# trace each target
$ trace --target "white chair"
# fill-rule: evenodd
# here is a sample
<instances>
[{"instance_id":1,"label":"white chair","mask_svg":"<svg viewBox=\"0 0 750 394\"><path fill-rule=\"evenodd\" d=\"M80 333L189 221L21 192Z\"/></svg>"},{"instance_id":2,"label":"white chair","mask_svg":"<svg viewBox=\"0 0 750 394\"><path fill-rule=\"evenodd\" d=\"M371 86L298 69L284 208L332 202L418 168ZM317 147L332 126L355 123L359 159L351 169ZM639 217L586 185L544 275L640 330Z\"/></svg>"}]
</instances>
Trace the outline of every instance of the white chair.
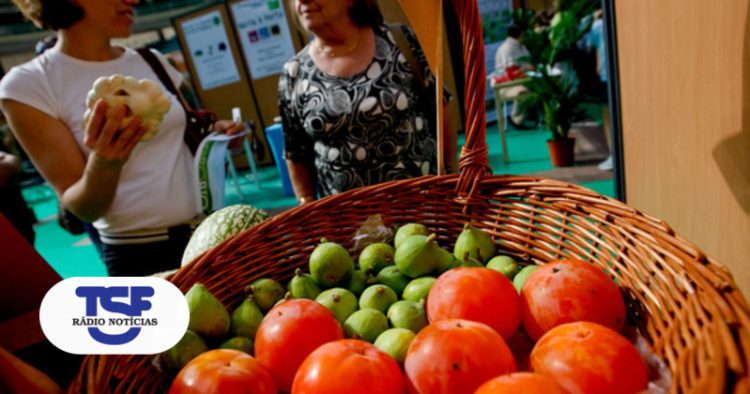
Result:
<instances>
[{"instance_id":1,"label":"white chair","mask_svg":"<svg viewBox=\"0 0 750 394\"><path fill-rule=\"evenodd\" d=\"M226 154L226 158L230 175L238 195L242 201L247 202L247 201L242 192L239 179L236 168L234 164L234 157L243 154L245 155L250 168L251 173L249 174L257 190L261 188L257 170L257 166L248 141L247 136L243 137L242 149L227 149ZM249 130L249 134L252 134L254 127L254 123L251 121L246 123L246 130Z\"/></svg>"}]
</instances>

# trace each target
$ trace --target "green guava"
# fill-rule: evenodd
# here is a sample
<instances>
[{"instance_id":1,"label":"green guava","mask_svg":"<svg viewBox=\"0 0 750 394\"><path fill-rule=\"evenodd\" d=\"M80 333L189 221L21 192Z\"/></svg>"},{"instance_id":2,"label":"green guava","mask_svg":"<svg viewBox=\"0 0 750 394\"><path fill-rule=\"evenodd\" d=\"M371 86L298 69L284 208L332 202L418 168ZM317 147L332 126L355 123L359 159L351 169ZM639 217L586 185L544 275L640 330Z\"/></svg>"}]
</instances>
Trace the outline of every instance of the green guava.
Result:
<instances>
[{"instance_id":1,"label":"green guava","mask_svg":"<svg viewBox=\"0 0 750 394\"><path fill-rule=\"evenodd\" d=\"M407 284L409 283L410 279L402 274L398 267L394 266L388 266L379 272L377 276L374 281L380 283L389 287L396 292L397 295L402 294Z\"/></svg>"},{"instance_id":2,"label":"green guava","mask_svg":"<svg viewBox=\"0 0 750 394\"><path fill-rule=\"evenodd\" d=\"M246 337L238 336L229 339L221 344L218 348L225 349L232 349L241 351L250 355L252 355L254 344L253 340Z\"/></svg>"},{"instance_id":3,"label":"green guava","mask_svg":"<svg viewBox=\"0 0 750 394\"><path fill-rule=\"evenodd\" d=\"M349 290L342 288L334 288L322 291L315 300L317 302L329 309L340 323L343 324L349 316L357 310L358 305L356 296Z\"/></svg>"},{"instance_id":4,"label":"green guava","mask_svg":"<svg viewBox=\"0 0 750 394\"><path fill-rule=\"evenodd\" d=\"M394 240L394 246L397 250L405 239L413 235L429 235L429 231L426 226L418 223L408 223L398 228L395 235Z\"/></svg>"},{"instance_id":5,"label":"green guava","mask_svg":"<svg viewBox=\"0 0 750 394\"><path fill-rule=\"evenodd\" d=\"M387 316L392 326L398 328L404 328L412 331L417 334L420 330L428 325L427 317L423 305L423 301L417 302L402 300L391 305L387 312Z\"/></svg>"},{"instance_id":6,"label":"green guava","mask_svg":"<svg viewBox=\"0 0 750 394\"><path fill-rule=\"evenodd\" d=\"M360 339L372 343L383 332L388 329L388 320L384 313L378 310L370 308L361 309L353 313L345 322L343 326L345 333L348 338Z\"/></svg>"},{"instance_id":7,"label":"green guava","mask_svg":"<svg viewBox=\"0 0 750 394\"><path fill-rule=\"evenodd\" d=\"M298 268L295 272L294 276L288 284L288 290L291 294L292 298L297 299L309 299L313 300L321 293L321 289L312 277L308 274L303 273L301 269Z\"/></svg>"},{"instance_id":8,"label":"green guava","mask_svg":"<svg viewBox=\"0 0 750 394\"><path fill-rule=\"evenodd\" d=\"M250 291L254 297L255 302L264 313L271 309L276 303L284 297L286 290L278 281L268 278L264 278L254 281L249 287Z\"/></svg>"},{"instance_id":9,"label":"green guava","mask_svg":"<svg viewBox=\"0 0 750 394\"><path fill-rule=\"evenodd\" d=\"M460 263L460 267L477 268L484 268L485 266L478 260L472 257L470 257L468 252L466 252L464 258Z\"/></svg>"},{"instance_id":10,"label":"green guava","mask_svg":"<svg viewBox=\"0 0 750 394\"><path fill-rule=\"evenodd\" d=\"M503 255L499 255L492 258L487 264L487 268L492 269L505 275L508 279L512 280L519 271L520 268L518 264L512 257Z\"/></svg>"},{"instance_id":11,"label":"green guava","mask_svg":"<svg viewBox=\"0 0 750 394\"><path fill-rule=\"evenodd\" d=\"M353 260L348 251L342 246L333 242L325 242L325 240L315 248L311 254L309 260L309 266L311 275L322 288L330 288L335 286L348 279L354 269L354 265Z\"/></svg>"},{"instance_id":12,"label":"green guava","mask_svg":"<svg viewBox=\"0 0 750 394\"><path fill-rule=\"evenodd\" d=\"M461 266L461 260L457 259L454 255L446 250L441 248L439 254L439 258L436 265L436 269L439 275L451 269L456 268Z\"/></svg>"},{"instance_id":13,"label":"green guava","mask_svg":"<svg viewBox=\"0 0 750 394\"><path fill-rule=\"evenodd\" d=\"M408 283L404 290L402 294L402 298L409 301L418 302L423 299L426 299L429 292L436 280L436 278L427 276L415 279Z\"/></svg>"},{"instance_id":14,"label":"green guava","mask_svg":"<svg viewBox=\"0 0 750 394\"><path fill-rule=\"evenodd\" d=\"M185 295L189 307L190 317L188 329L204 337L216 337L224 335L230 330L230 317L228 311L220 301L203 285L199 283L195 283Z\"/></svg>"},{"instance_id":15,"label":"green guava","mask_svg":"<svg viewBox=\"0 0 750 394\"><path fill-rule=\"evenodd\" d=\"M376 309L384 313L387 311L390 306L398 300L396 292L386 285L377 284L366 288L360 297L359 304L360 309L364 309L369 308Z\"/></svg>"},{"instance_id":16,"label":"green guava","mask_svg":"<svg viewBox=\"0 0 750 394\"><path fill-rule=\"evenodd\" d=\"M467 223L461 233L458 237L454 246L454 256L463 261L466 253L468 252L469 256L477 260L482 263L486 262L495 255L496 247L490 235L481 229L475 228Z\"/></svg>"},{"instance_id":17,"label":"green guava","mask_svg":"<svg viewBox=\"0 0 750 394\"><path fill-rule=\"evenodd\" d=\"M395 250L391 245L384 243L373 243L364 248L359 256L358 263L361 270L365 272L377 273L378 272L387 266L394 264L394 256Z\"/></svg>"},{"instance_id":18,"label":"green guava","mask_svg":"<svg viewBox=\"0 0 750 394\"><path fill-rule=\"evenodd\" d=\"M366 281L367 276L364 271L360 269L361 270L354 270L350 277L347 285L347 289L359 297L366 287Z\"/></svg>"},{"instance_id":19,"label":"green guava","mask_svg":"<svg viewBox=\"0 0 750 394\"><path fill-rule=\"evenodd\" d=\"M385 331L378 336L374 343L374 346L388 354L393 358L402 366L409 346L415 337L415 333L407 329L401 328L392 328Z\"/></svg>"},{"instance_id":20,"label":"green guava","mask_svg":"<svg viewBox=\"0 0 750 394\"><path fill-rule=\"evenodd\" d=\"M395 264L404 275L411 278L415 278L432 273L437 267L439 260L444 257L441 253L441 247L437 244L435 233L428 236L420 235L413 235L405 239L395 253Z\"/></svg>"},{"instance_id":21,"label":"green guava","mask_svg":"<svg viewBox=\"0 0 750 394\"><path fill-rule=\"evenodd\" d=\"M162 366L166 371L175 372L183 368L187 363L200 354L208 350L206 343L198 334L188 329L177 344L160 355Z\"/></svg>"},{"instance_id":22,"label":"green guava","mask_svg":"<svg viewBox=\"0 0 750 394\"><path fill-rule=\"evenodd\" d=\"M519 294L520 294L522 287L526 280L534 271L541 266L535 265L530 265L521 269L515 276L513 280L514 286Z\"/></svg>"},{"instance_id":23,"label":"green guava","mask_svg":"<svg viewBox=\"0 0 750 394\"><path fill-rule=\"evenodd\" d=\"M254 338L260 324L264 316L260 309L254 301L254 296L250 295L232 312L231 319L231 332L238 336Z\"/></svg>"}]
</instances>

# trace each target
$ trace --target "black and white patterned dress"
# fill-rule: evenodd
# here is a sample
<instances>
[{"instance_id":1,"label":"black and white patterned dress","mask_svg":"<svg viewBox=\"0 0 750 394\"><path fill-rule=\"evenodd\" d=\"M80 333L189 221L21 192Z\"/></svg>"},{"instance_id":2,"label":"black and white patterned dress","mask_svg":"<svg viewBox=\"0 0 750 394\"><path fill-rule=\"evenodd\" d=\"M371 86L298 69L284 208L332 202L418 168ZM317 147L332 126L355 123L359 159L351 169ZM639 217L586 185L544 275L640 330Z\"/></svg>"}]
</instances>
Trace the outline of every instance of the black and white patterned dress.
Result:
<instances>
[{"instance_id":1,"label":"black and white patterned dress","mask_svg":"<svg viewBox=\"0 0 750 394\"><path fill-rule=\"evenodd\" d=\"M320 194L325 196L355 188L392 180L405 179L436 173L436 130L430 130L425 102L434 103L434 96L429 98L421 97L408 61L401 53L386 25L374 29L376 42L373 62L363 71L350 77L331 77L317 68L310 55L310 44L304 48L285 65L279 84L279 102L285 138L285 158L314 168ZM410 29L405 29L406 37L419 64L423 66L424 75L432 75L414 34ZM434 79L430 77L433 88L427 90L434 93Z\"/></svg>"}]
</instances>

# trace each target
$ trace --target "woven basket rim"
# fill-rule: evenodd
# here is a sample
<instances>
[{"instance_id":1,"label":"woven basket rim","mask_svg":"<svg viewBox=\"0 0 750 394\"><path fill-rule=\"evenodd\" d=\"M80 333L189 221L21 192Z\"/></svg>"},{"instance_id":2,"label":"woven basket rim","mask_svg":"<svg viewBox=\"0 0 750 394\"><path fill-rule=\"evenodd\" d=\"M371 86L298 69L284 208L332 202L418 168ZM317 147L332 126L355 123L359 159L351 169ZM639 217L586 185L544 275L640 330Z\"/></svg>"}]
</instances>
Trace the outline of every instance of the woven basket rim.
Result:
<instances>
[{"instance_id":1,"label":"woven basket rim","mask_svg":"<svg viewBox=\"0 0 750 394\"><path fill-rule=\"evenodd\" d=\"M708 382L719 387L737 387L747 382L748 348L744 348L743 343L750 344L750 307L739 292L730 273L721 265L675 233L664 221L645 215L621 202L599 194L585 187L551 179L510 175L488 175L477 181L479 196L491 201L514 196L514 191L526 189L533 190L526 198L527 203L552 205L589 212L614 226L626 226L634 234L639 234L679 262L680 277L674 276L673 280L688 280L694 284L687 289L694 289L682 297L700 296L704 310L720 316L709 325L716 334L705 334L704 341L714 355L710 368L726 370L721 381L715 379ZM257 245L276 229L313 218L334 208L370 203L372 198L400 193L404 190L431 192L439 186L447 192L437 195L430 195L424 199L425 204L443 199L456 206L464 202L454 189L459 177L455 175L421 177L411 180L395 181L350 191L284 212L228 240L204 254L168 278L185 292L193 283L206 277L204 273L238 268L231 264L222 265L227 253L248 248L248 244ZM120 379L138 372L128 370L135 366L148 364L134 356L125 358L90 356L82 367L75 387L80 387L88 380L99 390L104 386L124 384ZM668 341L660 336L661 332L647 331L643 334L653 343L654 338L660 340L662 348L654 351L667 351ZM472 209L480 210L488 204L477 196ZM542 255L532 258L540 263L544 263ZM484 217L468 212L466 217ZM653 293L643 297L657 297ZM487 195L486 190L492 191L493 195ZM673 355L676 364L680 360ZM498 184L508 185L502 189ZM687 321L673 324L687 324Z\"/></svg>"}]
</instances>

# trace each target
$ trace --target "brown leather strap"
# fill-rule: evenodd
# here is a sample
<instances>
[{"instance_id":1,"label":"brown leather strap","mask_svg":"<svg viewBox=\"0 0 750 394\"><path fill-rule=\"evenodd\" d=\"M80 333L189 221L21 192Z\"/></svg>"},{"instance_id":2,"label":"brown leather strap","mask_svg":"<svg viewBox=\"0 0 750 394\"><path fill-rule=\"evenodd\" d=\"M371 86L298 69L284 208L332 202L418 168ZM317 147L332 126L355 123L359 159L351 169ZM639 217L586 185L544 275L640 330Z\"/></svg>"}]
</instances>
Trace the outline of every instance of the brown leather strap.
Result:
<instances>
[{"instance_id":1,"label":"brown leather strap","mask_svg":"<svg viewBox=\"0 0 750 394\"><path fill-rule=\"evenodd\" d=\"M174 84L163 65L150 49L145 47L141 47L136 49L136 50L149 65L162 83L171 93L178 97L179 101L186 111L192 107L188 104L178 88Z\"/></svg>"},{"instance_id":2,"label":"brown leather strap","mask_svg":"<svg viewBox=\"0 0 750 394\"><path fill-rule=\"evenodd\" d=\"M427 87L423 69L420 65L412 49L407 40L404 32L405 26L401 24L389 24L388 26L399 49L409 64L414 74L420 93L424 93Z\"/></svg>"},{"instance_id":3,"label":"brown leather strap","mask_svg":"<svg viewBox=\"0 0 750 394\"><path fill-rule=\"evenodd\" d=\"M149 65L155 73L166 89L176 96L185 111L188 124L184 133L184 140L194 156L199 145L203 139L204 135L200 135L194 132L195 128L191 127L189 123L195 121L195 117L191 117L191 107L179 90L174 84L163 65L152 51L149 48L143 47L135 49Z\"/></svg>"}]
</instances>

